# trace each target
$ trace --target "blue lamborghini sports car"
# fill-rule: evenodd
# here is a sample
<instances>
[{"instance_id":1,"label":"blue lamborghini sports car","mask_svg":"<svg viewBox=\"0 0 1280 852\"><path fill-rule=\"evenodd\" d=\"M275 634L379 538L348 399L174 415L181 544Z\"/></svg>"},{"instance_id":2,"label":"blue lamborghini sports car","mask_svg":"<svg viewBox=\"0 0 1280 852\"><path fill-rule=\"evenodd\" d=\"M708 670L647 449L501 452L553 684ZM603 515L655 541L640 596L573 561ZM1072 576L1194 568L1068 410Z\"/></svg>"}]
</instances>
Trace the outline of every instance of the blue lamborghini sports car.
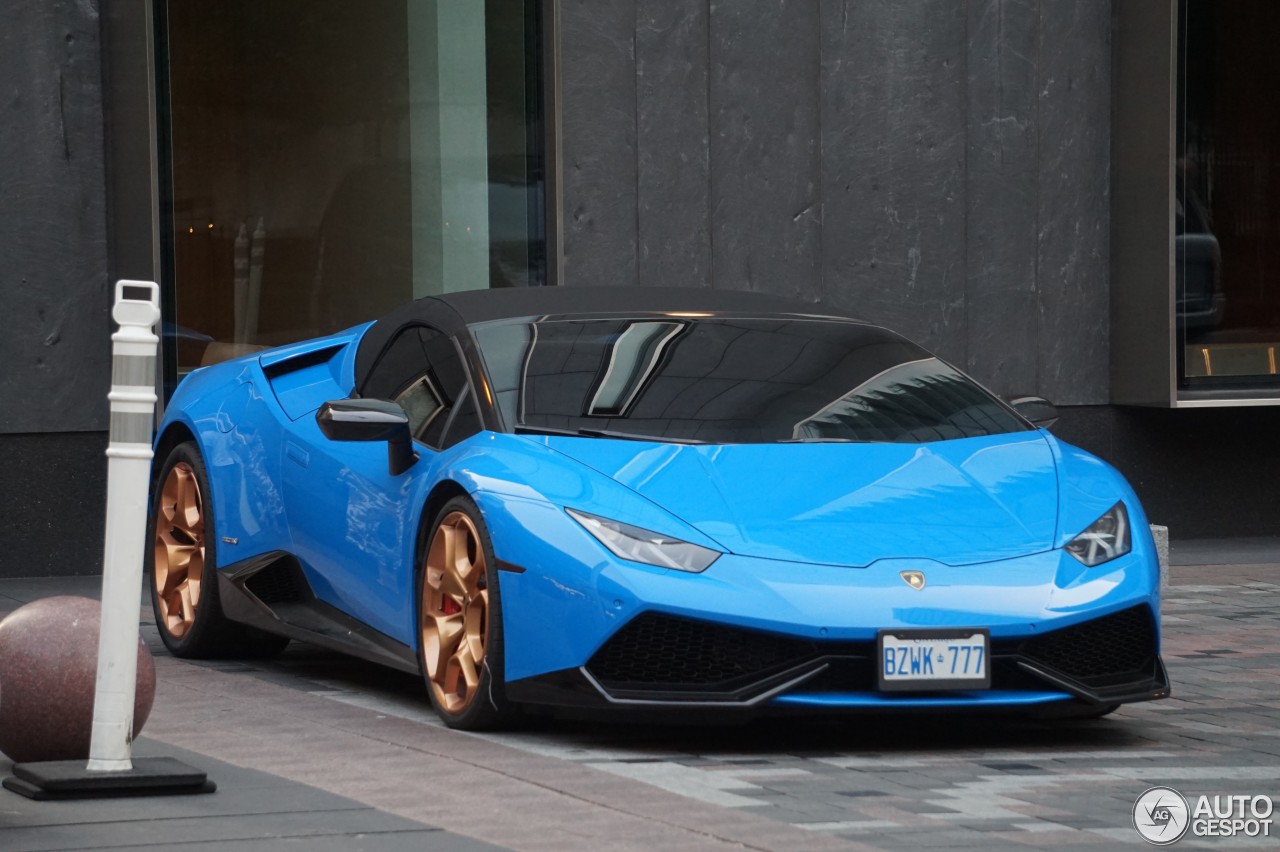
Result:
<instances>
[{"instance_id":1,"label":"blue lamborghini sports car","mask_svg":"<svg viewBox=\"0 0 1280 852\"><path fill-rule=\"evenodd\" d=\"M839 713L857 709L1004 708L1054 715L1102 715L1121 703L1165 697L1170 687L1159 654L1157 560L1145 516L1132 490L1111 467L1032 424L1052 409L1041 399L1008 405L947 364L892 332L809 305L748 293L616 288L472 291L419 300L371 324L197 370L179 385L158 431L150 529L153 599L162 638L179 657L271 653L296 638L424 676L433 705L449 726L478 729L501 723L524 707Z\"/></svg>"}]
</instances>

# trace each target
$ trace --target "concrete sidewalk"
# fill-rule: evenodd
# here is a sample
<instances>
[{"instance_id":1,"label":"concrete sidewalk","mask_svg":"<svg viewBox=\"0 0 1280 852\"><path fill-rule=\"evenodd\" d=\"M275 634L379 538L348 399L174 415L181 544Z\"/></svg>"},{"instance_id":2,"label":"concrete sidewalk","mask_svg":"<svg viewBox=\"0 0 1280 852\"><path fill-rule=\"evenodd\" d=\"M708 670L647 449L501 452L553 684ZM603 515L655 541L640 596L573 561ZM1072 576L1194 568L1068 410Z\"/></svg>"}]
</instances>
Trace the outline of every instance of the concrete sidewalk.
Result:
<instances>
[{"instance_id":1,"label":"concrete sidewalk","mask_svg":"<svg viewBox=\"0 0 1280 852\"><path fill-rule=\"evenodd\" d=\"M262 772L247 769L143 737L135 745L135 757L170 756L200 768L217 780L219 791L208 795L97 799L54 802L31 801L6 790L0 793L0 848L8 852L45 852L49 850L152 849L280 850L305 848L310 852L409 852L413 850L456 850L463 852L502 849L493 845L382 811L360 802ZM10 761L0 759L0 776L9 775Z\"/></svg>"},{"instance_id":2,"label":"concrete sidewalk","mask_svg":"<svg viewBox=\"0 0 1280 852\"><path fill-rule=\"evenodd\" d=\"M170 756L206 771L219 787L214 794L37 802L0 788L0 850L7 852L44 852L48 850L147 849L290 850L304 846L310 852L408 852L412 850L452 850L478 852L503 848L383 811L369 805L275 775L248 769L143 736L134 745L135 757ZM56 595L99 596L101 577L0 580L0 616L29 601ZM165 655L148 617L142 631L157 658ZM12 762L0 754L0 777L9 776ZM160 698L153 716L164 717L166 708ZM291 746L302 750L306 744L298 742Z\"/></svg>"},{"instance_id":3,"label":"concrete sidewalk","mask_svg":"<svg viewBox=\"0 0 1280 852\"><path fill-rule=\"evenodd\" d=\"M880 717L839 723L693 729L549 723L510 733L480 736L446 730L431 714L419 679L297 643L273 661L179 661L162 650L147 606L139 611L159 672L157 700L137 753L173 756L206 770L220 789L206 796L39 803L0 789L0 850L37 850L105 848L351 849L692 850L766 849L1103 848L1140 843L1129 821L1134 797L1152 782L1206 791L1280 793L1280 672L1274 663L1280 623L1280 540L1173 544L1172 584L1165 605L1165 655L1174 683L1174 699L1125 707L1104 721L1060 724L946 718L944 725ZM0 580L0 615L27 601L55 594L98 595L100 578Z\"/></svg>"},{"instance_id":4,"label":"concrete sidewalk","mask_svg":"<svg viewBox=\"0 0 1280 852\"><path fill-rule=\"evenodd\" d=\"M448 730L432 716L420 679L296 642L272 661L191 661L172 658L160 642L149 603L141 609L142 636L152 651L157 671L157 696L139 744L140 756L172 755L208 772L220 789L212 795L37 803L0 788L0 850L7 852L66 849L285 849L306 848L354 850L474 850L499 848L594 852L598 850L864 849L870 848L731 809L599 769L505 745L503 735L479 736ZM0 617L24 603L56 594L100 596L100 577L0 580ZM411 714L385 712L387 698L415 709ZM361 683L375 693L367 703L358 696Z\"/></svg>"}]
</instances>

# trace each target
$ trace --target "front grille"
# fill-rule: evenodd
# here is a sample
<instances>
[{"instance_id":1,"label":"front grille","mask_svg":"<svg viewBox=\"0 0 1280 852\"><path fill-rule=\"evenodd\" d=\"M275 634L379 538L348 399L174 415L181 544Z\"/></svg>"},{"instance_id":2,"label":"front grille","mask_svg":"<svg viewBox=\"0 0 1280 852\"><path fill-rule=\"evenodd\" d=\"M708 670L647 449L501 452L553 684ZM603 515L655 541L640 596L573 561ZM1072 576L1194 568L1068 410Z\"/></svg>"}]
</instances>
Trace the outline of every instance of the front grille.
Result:
<instances>
[{"instance_id":1,"label":"front grille","mask_svg":"<svg viewBox=\"0 0 1280 852\"><path fill-rule=\"evenodd\" d=\"M792 689L797 693L814 694L870 692L877 689L876 642L814 641L647 612L624 626L588 661L587 670L613 696L660 700L690 700L695 692L700 700L744 700L775 683L783 671L787 679L807 664L824 669ZM1156 627L1148 607L1138 607L1024 640L1006 639L991 641L992 689L1017 691L1062 688L1019 666L1019 660L1046 669L1086 690L1102 693L1149 680L1156 674Z\"/></svg>"},{"instance_id":2,"label":"front grille","mask_svg":"<svg viewBox=\"0 0 1280 852\"><path fill-rule=\"evenodd\" d=\"M824 659L825 667L821 672L805 681L792 691L796 693L813 694L870 692L876 688L876 663L873 644L867 643L859 656L829 656Z\"/></svg>"},{"instance_id":3,"label":"front grille","mask_svg":"<svg viewBox=\"0 0 1280 852\"><path fill-rule=\"evenodd\" d=\"M1022 643L1018 651L1031 662L1039 663L1060 673L1085 682L1146 671L1151 665L1156 654L1155 624L1148 607L1140 605L1105 617L1047 633Z\"/></svg>"},{"instance_id":4,"label":"front grille","mask_svg":"<svg viewBox=\"0 0 1280 852\"><path fill-rule=\"evenodd\" d=\"M740 629L654 613L644 613L628 623L591 658L587 669L604 686L679 689L714 689L757 680L814 655L814 644L802 639Z\"/></svg>"}]
</instances>

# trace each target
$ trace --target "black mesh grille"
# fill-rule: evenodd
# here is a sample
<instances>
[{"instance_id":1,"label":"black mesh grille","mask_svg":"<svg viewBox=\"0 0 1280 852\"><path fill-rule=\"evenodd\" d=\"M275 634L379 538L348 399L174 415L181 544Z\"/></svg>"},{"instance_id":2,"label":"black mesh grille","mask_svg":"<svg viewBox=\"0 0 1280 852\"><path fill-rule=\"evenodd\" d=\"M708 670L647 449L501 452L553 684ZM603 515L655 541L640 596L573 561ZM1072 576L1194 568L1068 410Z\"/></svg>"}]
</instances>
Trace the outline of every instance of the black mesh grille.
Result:
<instances>
[{"instance_id":1,"label":"black mesh grille","mask_svg":"<svg viewBox=\"0 0 1280 852\"><path fill-rule=\"evenodd\" d=\"M1152 662L1155 655L1155 626L1148 608L1140 605L1105 617L1045 634L1022 643L1020 653L1032 661L1040 663L1068 676L1083 680L1130 674L1145 670Z\"/></svg>"},{"instance_id":2,"label":"black mesh grille","mask_svg":"<svg viewBox=\"0 0 1280 852\"><path fill-rule=\"evenodd\" d=\"M795 688L799 693L867 692L877 689L875 642L818 642L647 612L626 625L593 656L586 668L611 693L633 692L638 696L695 692L727 696L737 690L751 691L771 676L808 662L825 665L824 670ZM1147 607L1142 606L1026 640L997 640L992 642L992 689L1027 690L1045 689L1050 684L1017 666L1019 659L1050 669L1088 689L1105 689L1150 678L1156 654L1154 621Z\"/></svg>"},{"instance_id":3,"label":"black mesh grille","mask_svg":"<svg viewBox=\"0 0 1280 852\"><path fill-rule=\"evenodd\" d=\"M605 686L643 686L652 688L683 689L720 687L740 681L756 679L814 654L814 645L804 640L717 625L653 613L645 613L628 623L593 656L588 665L590 673Z\"/></svg>"},{"instance_id":4,"label":"black mesh grille","mask_svg":"<svg viewBox=\"0 0 1280 852\"><path fill-rule=\"evenodd\" d=\"M255 573L244 582L245 588L266 605L287 602L297 602L305 597L307 588L297 565L290 558L284 558Z\"/></svg>"},{"instance_id":5,"label":"black mesh grille","mask_svg":"<svg viewBox=\"0 0 1280 852\"><path fill-rule=\"evenodd\" d=\"M814 694L833 693L868 692L876 689L876 676L874 652L874 646L868 645L863 655L855 657L835 656L827 658L825 669L796 688L793 692ZM846 650L840 647L837 651Z\"/></svg>"}]
</instances>

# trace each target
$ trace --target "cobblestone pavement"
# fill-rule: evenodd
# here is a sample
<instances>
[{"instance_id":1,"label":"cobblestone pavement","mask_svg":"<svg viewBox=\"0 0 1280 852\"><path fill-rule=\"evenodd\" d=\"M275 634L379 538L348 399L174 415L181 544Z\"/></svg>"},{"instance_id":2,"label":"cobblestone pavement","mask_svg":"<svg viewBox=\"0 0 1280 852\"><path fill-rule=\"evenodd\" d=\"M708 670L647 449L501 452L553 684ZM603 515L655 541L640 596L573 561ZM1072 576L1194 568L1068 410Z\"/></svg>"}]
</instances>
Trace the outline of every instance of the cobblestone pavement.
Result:
<instances>
[{"instance_id":1,"label":"cobblestone pavement","mask_svg":"<svg viewBox=\"0 0 1280 852\"><path fill-rule=\"evenodd\" d=\"M1280 563L1225 566L1176 566L1164 606L1164 653L1175 693L1169 700L1127 706L1103 720L1039 723L1015 718L861 717L837 723L792 722L720 727L647 727L546 720L518 732L477 736L447 731L431 716L417 680L297 644L270 662L196 664L157 654L162 688L147 736L231 763L289 777L410 818L518 849L675 848L837 849L1076 848L1144 847L1131 822L1134 799L1152 785L1170 785L1186 795L1266 794L1280 800ZM1275 848L1278 838L1187 838L1177 845L1195 848Z\"/></svg>"}]
</instances>

